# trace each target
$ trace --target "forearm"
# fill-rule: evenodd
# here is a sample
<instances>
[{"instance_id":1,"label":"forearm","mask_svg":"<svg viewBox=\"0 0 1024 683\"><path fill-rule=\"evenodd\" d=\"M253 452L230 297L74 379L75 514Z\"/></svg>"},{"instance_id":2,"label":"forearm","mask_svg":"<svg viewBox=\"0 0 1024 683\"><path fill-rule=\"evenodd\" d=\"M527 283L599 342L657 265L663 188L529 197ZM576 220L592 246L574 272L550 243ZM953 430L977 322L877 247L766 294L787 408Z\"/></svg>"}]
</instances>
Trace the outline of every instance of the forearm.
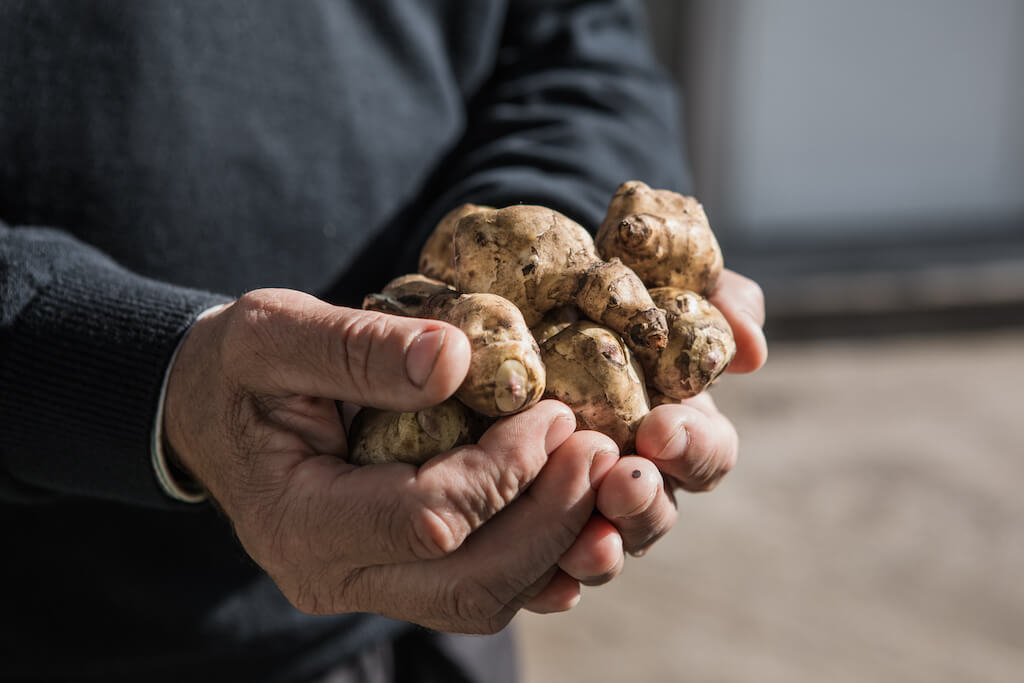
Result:
<instances>
[{"instance_id":1,"label":"forearm","mask_svg":"<svg viewBox=\"0 0 1024 683\"><path fill-rule=\"evenodd\" d=\"M225 297L155 282L125 270L94 249L59 231L39 228L13 228L0 224L0 439L3 476L0 480L0 497L11 500L38 500L55 495L85 496L148 505L164 505L169 500L158 487L151 464L151 441L159 394L168 363L181 336L199 313Z\"/></svg>"}]
</instances>

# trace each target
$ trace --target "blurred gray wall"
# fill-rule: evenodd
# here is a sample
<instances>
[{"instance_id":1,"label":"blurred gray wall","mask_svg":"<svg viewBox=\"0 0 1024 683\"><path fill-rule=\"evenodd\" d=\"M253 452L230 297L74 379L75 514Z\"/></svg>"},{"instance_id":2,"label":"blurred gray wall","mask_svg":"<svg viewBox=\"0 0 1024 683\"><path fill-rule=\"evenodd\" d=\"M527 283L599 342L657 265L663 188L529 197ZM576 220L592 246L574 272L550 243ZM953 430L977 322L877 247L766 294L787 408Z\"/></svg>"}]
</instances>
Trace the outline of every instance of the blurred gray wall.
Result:
<instances>
[{"instance_id":1,"label":"blurred gray wall","mask_svg":"<svg viewBox=\"0 0 1024 683\"><path fill-rule=\"evenodd\" d=\"M931 284L941 275L952 295L963 300L1000 298L1024 301L1024 2L1011 0L861 0L857 2L801 0L648 0L652 31L660 57L685 88L690 158L698 194L733 260L768 281L796 307L827 304L799 300L807 281L786 287L801 276L819 284L838 271L848 280L869 273L878 298L905 297L926 285L908 280L928 272Z\"/></svg>"}]
</instances>

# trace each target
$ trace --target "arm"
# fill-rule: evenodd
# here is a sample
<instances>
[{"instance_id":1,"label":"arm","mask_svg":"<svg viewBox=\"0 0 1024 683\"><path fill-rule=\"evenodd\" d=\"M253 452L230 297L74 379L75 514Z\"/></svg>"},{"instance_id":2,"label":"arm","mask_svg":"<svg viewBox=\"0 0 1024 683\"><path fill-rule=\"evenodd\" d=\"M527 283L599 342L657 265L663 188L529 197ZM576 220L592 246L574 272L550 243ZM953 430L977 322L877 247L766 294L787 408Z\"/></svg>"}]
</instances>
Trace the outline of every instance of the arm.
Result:
<instances>
[{"instance_id":1,"label":"arm","mask_svg":"<svg viewBox=\"0 0 1024 683\"><path fill-rule=\"evenodd\" d=\"M450 171L452 182L440 204L451 207L464 201L501 206L513 203L537 203L554 208L592 228L597 226L616 187L624 180L639 176L658 186L682 189L690 185L682 159L677 94L650 51L639 3L627 0L599 0L590 2L512 1L494 72L469 102L470 127Z\"/></svg>"},{"instance_id":2,"label":"arm","mask_svg":"<svg viewBox=\"0 0 1024 683\"><path fill-rule=\"evenodd\" d=\"M170 357L185 330L199 312L226 299L216 295L158 283L130 273L94 249L55 229L10 227L0 222L0 485L0 499L11 501L33 502L63 496L83 496L154 506L166 506L172 503L157 487L149 455L158 395Z\"/></svg>"}]
</instances>

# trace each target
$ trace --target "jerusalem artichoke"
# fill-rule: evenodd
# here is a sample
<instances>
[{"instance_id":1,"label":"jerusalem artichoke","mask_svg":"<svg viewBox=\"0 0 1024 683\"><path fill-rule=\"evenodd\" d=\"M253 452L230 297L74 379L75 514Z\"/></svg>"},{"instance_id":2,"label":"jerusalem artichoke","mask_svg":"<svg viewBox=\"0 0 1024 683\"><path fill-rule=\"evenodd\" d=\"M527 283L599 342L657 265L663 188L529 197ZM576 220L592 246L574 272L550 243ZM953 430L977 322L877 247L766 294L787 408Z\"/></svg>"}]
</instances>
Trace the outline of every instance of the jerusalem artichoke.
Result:
<instances>
[{"instance_id":1,"label":"jerusalem artichoke","mask_svg":"<svg viewBox=\"0 0 1024 683\"><path fill-rule=\"evenodd\" d=\"M672 287L662 287L649 290L652 298L665 313L669 324L669 339L666 348L659 351L639 349L636 355L644 369L649 386L673 399L681 399L696 395L708 387L726 368L734 356L736 349L731 329L723 316L708 300L694 292Z\"/></svg>"},{"instance_id":2,"label":"jerusalem artichoke","mask_svg":"<svg viewBox=\"0 0 1024 683\"><path fill-rule=\"evenodd\" d=\"M456 285L461 291L497 293L519 306L528 325L537 324L549 309L574 303L589 319L617 330L633 348L662 348L666 343L667 329L664 316L654 305L638 277L617 259L607 263L599 258L592 239L583 227L556 211L540 206L519 205L496 210L474 212L458 221L454 239Z\"/></svg>"},{"instance_id":3,"label":"jerusalem artichoke","mask_svg":"<svg viewBox=\"0 0 1024 683\"><path fill-rule=\"evenodd\" d=\"M391 282L378 294L364 298L364 308L385 312L445 321L458 327L467 335L471 346L471 360L467 376L454 396L478 413L493 417L516 413L536 403L540 398L545 385L545 372L538 346L526 325L520 312L513 304L499 296L485 293L462 294L442 282L419 275L405 275Z\"/></svg>"},{"instance_id":4,"label":"jerusalem artichoke","mask_svg":"<svg viewBox=\"0 0 1024 683\"><path fill-rule=\"evenodd\" d=\"M588 321L577 321L547 340L540 348L547 371L547 386L544 396L565 402L574 411L579 428L597 430L611 437L622 450L632 449L636 429L649 408L641 369L620 337L610 329Z\"/></svg>"},{"instance_id":5,"label":"jerusalem artichoke","mask_svg":"<svg viewBox=\"0 0 1024 683\"><path fill-rule=\"evenodd\" d=\"M419 465L434 456L475 440L482 430L477 417L462 403L451 398L437 405L419 411L402 413L363 407L355 416L349 430L349 462L361 465L391 462L403 462Z\"/></svg>"},{"instance_id":6,"label":"jerusalem artichoke","mask_svg":"<svg viewBox=\"0 0 1024 683\"><path fill-rule=\"evenodd\" d=\"M606 259L617 257L634 270L647 287L671 286L691 290L706 296L712 292L723 269L722 254L702 206L695 199L666 190L654 190L640 181L629 181L619 187L610 203L607 214L598 231L595 242L602 257Z\"/></svg>"},{"instance_id":7,"label":"jerusalem artichoke","mask_svg":"<svg viewBox=\"0 0 1024 683\"><path fill-rule=\"evenodd\" d=\"M439 222L424 244L420 254L419 263L419 272L426 276L452 285L455 281L454 256L454 247L453 243L455 228L458 221L465 216L478 211L492 209L489 207L466 203L459 206L446 214Z\"/></svg>"}]
</instances>

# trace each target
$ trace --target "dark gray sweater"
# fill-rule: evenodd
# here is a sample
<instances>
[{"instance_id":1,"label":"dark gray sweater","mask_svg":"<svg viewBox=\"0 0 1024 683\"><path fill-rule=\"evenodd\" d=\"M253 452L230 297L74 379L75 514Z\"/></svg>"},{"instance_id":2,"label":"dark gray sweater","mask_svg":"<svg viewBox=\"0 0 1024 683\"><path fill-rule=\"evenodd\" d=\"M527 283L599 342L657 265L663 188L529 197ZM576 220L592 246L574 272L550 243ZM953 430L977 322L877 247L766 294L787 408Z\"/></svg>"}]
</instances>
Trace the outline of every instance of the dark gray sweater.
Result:
<instances>
[{"instance_id":1,"label":"dark gray sweater","mask_svg":"<svg viewBox=\"0 0 1024 683\"><path fill-rule=\"evenodd\" d=\"M234 541L229 525L210 507L179 505L160 493L150 465L150 440L159 388L173 349L198 311L251 288L283 285L351 305L394 275L412 270L421 241L442 213L460 202L546 204L594 228L614 187L627 178L685 191L673 92L653 63L634 1L403 0L279 2L0 0L0 496L4 557L0 564L0 680L263 681L303 680L400 625L366 616L310 617L294 611Z\"/></svg>"}]
</instances>

